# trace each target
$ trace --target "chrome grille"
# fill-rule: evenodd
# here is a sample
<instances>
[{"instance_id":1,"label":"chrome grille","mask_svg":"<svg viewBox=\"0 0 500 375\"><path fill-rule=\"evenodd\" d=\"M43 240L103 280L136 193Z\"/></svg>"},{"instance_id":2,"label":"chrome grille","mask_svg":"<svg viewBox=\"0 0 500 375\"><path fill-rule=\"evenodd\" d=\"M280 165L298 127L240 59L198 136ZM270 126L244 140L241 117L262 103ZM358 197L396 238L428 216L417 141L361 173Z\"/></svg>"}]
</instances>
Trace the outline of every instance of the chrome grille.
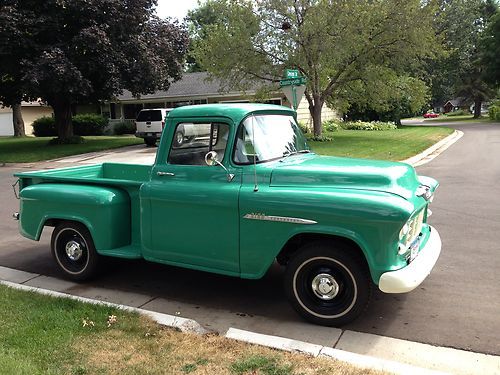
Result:
<instances>
[{"instance_id":1,"label":"chrome grille","mask_svg":"<svg viewBox=\"0 0 500 375\"><path fill-rule=\"evenodd\" d=\"M406 245L409 246L417 237L420 233L422 229L423 222L425 210L423 209L412 219L408 222L409 228L409 229L408 233L406 237L407 238Z\"/></svg>"}]
</instances>

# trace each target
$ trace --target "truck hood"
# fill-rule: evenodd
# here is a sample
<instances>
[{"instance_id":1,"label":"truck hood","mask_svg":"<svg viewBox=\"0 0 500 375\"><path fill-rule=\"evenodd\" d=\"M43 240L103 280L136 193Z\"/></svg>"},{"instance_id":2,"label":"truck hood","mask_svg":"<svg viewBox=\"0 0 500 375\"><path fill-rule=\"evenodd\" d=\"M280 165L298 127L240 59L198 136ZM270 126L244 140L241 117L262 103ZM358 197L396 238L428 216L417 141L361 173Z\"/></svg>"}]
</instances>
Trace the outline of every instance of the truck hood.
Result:
<instances>
[{"instance_id":1,"label":"truck hood","mask_svg":"<svg viewBox=\"0 0 500 375\"><path fill-rule=\"evenodd\" d=\"M398 195L406 199L410 199L415 196L415 190L421 185L413 167L405 163L334 157L320 156L313 154L300 156L292 156L277 163L272 172L270 185L277 187L296 187L300 186L315 187L327 187L343 189L368 190L386 192Z\"/></svg>"}]
</instances>

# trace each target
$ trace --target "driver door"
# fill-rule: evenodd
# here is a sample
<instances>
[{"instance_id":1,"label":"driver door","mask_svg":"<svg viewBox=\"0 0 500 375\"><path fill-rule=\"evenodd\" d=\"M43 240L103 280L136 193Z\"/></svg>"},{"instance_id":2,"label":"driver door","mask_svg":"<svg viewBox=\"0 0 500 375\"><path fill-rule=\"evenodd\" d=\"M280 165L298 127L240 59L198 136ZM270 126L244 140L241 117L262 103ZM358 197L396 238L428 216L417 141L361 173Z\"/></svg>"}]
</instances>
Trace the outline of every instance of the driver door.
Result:
<instances>
[{"instance_id":1,"label":"driver door","mask_svg":"<svg viewBox=\"0 0 500 375\"><path fill-rule=\"evenodd\" d=\"M238 200L241 181L241 174L236 174L232 180L228 182L228 174L220 165L208 166L205 161L205 155L211 151L217 151L217 160L226 165L231 153L227 148L231 130L228 124L219 122L189 123L176 123L173 141L165 163L156 166L147 193L150 213L151 237L144 251L146 258L162 262L234 275L239 275L239 227Z\"/></svg>"}]
</instances>

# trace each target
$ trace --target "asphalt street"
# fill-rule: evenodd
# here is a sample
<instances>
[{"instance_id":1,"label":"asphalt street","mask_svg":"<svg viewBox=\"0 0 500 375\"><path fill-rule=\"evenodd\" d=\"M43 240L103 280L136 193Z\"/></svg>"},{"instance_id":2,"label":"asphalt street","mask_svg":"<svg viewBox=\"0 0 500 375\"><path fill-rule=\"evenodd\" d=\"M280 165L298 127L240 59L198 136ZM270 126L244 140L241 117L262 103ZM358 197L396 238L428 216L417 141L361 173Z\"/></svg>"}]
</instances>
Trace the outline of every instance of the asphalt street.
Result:
<instances>
[{"instance_id":1,"label":"asphalt street","mask_svg":"<svg viewBox=\"0 0 500 375\"><path fill-rule=\"evenodd\" d=\"M452 126L464 132L464 137L430 163L417 168L418 173L436 178L441 183L432 206L433 215L429 220L440 232L443 243L442 254L432 274L419 288L409 294L387 295L377 291L368 310L356 322L341 328L397 338L491 354L500 355L500 247L497 240L500 230L500 124L469 124ZM86 284L61 283L58 290L88 297L89 290L98 291L103 299L124 303L130 298L143 308L191 318L210 328L221 331L230 326L268 334L297 338L311 342L331 345L339 336L339 329L315 326L301 320L287 303L281 285L282 270L275 265L261 281L242 280L144 262L108 259L106 273L94 282ZM38 243L21 237L10 215L19 208L11 187L15 180L11 175L16 171L29 169L35 166L0 166L0 265L49 276L59 277L49 252L50 230L46 230ZM58 166L42 163L41 167Z\"/></svg>"}]
</instances>

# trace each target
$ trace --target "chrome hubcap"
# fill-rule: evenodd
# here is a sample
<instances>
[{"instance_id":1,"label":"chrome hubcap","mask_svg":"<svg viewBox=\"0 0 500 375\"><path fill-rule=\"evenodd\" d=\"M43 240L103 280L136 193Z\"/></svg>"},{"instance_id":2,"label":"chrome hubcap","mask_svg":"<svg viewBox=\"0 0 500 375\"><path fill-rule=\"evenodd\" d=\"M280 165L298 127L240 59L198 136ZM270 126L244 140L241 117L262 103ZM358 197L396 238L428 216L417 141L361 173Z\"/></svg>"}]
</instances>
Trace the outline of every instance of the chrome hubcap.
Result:
<instances>
[{"instance_id":1,"label":"chrome hubcap","mask_svg":"<svg viewBox=\"0 0 500 375\"><path fill-rule=\"evenodd\" d=\"M330 300L336 297L339 291L339 285L331 274L321 273L314 277L312 281L312 289L316 296L323 300Z\"/></svg>"},{"instance_id":2,"label":"chrome hubcap","mask_svg":"<svg viewBox=\"0 0 500 375\"><path fill-rule=\"evenodd\" d=\"M80 244L75 241L72 240L67 243L65 248L66 252L67 255L70 260L75 261L79 260L82 257L83 251L80 245Z\"/></svg>"}]
</instances>

